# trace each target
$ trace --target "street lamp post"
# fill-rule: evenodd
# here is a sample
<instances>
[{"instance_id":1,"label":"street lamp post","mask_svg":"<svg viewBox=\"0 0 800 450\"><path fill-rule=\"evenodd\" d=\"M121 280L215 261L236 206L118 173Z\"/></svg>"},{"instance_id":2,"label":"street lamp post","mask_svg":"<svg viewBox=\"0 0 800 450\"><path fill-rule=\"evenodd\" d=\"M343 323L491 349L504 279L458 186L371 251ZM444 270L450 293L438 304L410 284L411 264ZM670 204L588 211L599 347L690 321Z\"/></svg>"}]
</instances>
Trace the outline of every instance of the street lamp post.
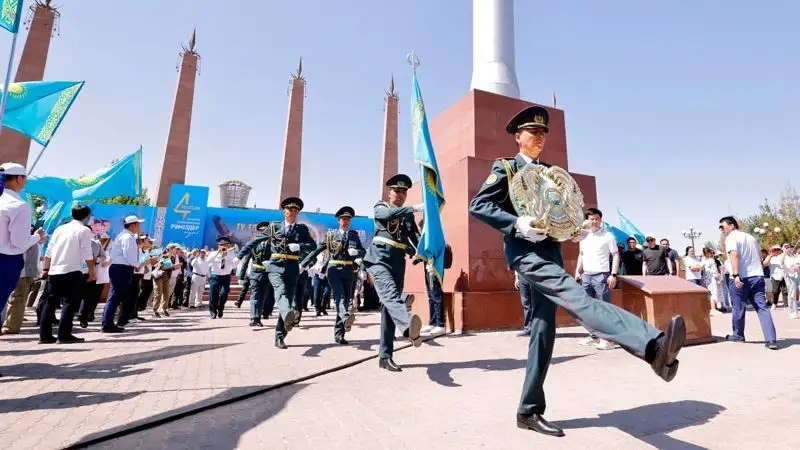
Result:
<instances>
[{"instance_id":1,"label":"street lamp post","mask_svg":"<svg viewBox=\"0 0 800 450\"><path fill-rule=\"evenodd\" d=\"M702 232L696 230L691 226L686 230L682 230L682 234L686 239L690 239L692 247L695 248L695 239L699 239L702 234Z\"/></svg>"}]
</instances>

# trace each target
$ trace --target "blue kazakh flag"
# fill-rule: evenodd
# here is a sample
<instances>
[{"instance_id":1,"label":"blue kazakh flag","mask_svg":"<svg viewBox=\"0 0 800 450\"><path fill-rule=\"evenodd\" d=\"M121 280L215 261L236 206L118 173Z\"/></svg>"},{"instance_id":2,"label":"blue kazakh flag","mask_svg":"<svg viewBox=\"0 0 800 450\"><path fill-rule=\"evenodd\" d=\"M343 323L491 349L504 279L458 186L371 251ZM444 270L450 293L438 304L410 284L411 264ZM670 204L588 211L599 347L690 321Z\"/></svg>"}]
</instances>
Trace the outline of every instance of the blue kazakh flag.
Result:
<instances>
[{"instance_id":1,"label":"blue kazakh flag","mask_svg":"<svg viewBox=\"0 0 800 450\"><path fill-rule=\"evenodd\" d=\"M9 83L6 107L2 126L15 130L43 146L47 146L83 87L84 81L34 81L30 82Z\"/></svg>"},{"instance_id":2,"label":"blue kazakh flag","mask_svg":"<svg viewBox=\"0 0 800 450\"><path fill-rule=\"evenodd\" d=\"M434 152L420 88L415 70L412 77L412 97L411 101L412 121L412 137L415 161L420 164L421 176L421 188L424 204L424 223L417 251L418 256L424 259L434 269L435 275L441 283L443 279L445 249L446 245L440 212L445 203L440 174Z\"/></svg>"},{"instance_id":3,"label":"blue kazakh flag","mask_svg":"<svg viewBox=\"0 0 800 450\"><path fill-rule=\"evenodd\" d=\"M620 229L629 236L634 236L639 244L644 245L645 241L645 237L644 233L617 209L617 212L620 224Z\"/></svg>"},{"instance_id":4,"label":"blue kazakh flag","mask_svg":"<svg viewBox=\"0 0 800 450\"><path fill-rule=\"evenodd\" d=\"M137 196L141 194L142 188L142 148L135 152L117 161L110 166L86 176L75 179L69 179L54 177L34 177L27 180L25 188L26 193L51 199L85 201L104 199L119 196Z\"/></svg>"},{"instance_id":5,"label":"blue kazakh flag","mask_svg":"<svg viewBox=\"0 0 800 450\"><path fill-rule=\"evenodd\" d=\"M17 33L19 29L23 7L23 0L0 0L0 27L4 28L12 33Z\"/></svg>"},{"instance_id":6,"label":"blue kazakh flag","mask_svg":"<svg viewBox=\"0 0 800 450\"><path fill-rule=\"evenodd\" d=\"M612 225L604 221L603 224L608 231L613 235L617 244L621 244L626 246L629 235L619 228Z\"/></svg>"}]
</instances>

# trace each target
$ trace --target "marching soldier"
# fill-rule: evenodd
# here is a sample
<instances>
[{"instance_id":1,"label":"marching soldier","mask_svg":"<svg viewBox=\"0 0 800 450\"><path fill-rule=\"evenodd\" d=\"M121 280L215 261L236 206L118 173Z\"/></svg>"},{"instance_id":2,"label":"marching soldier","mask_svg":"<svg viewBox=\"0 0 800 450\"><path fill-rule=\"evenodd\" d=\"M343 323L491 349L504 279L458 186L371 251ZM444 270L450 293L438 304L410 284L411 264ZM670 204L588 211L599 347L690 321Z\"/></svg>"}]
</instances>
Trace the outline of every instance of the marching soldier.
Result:
<instances>
[{"instance_id":1,"label":"marching soldier","mask_svg":"<svg viewBox=\"0 0 800 450\"><path fill-rule=\"evenodd\" d=\"M415 347L419 347L422 341L420 336L421 320L419 316L409 312L402 297L405 269L405 255L414 256L418 244L419 232L414 219L414 211L422 211L422 204L412 207L404 206L408 190L412 184L410 177L402 173L390 178L385 185L389 188L389 202L378 202L374 208L375 234L371 245L363 261L367 271L371 277L381 302L381 331L379 355L379 367L397 373L402 370L393 360L393 346L396 328L400 329L404 337L410 339Z\"/></svg>"},{"instance_id":2,"label":"marching soldier","mask_svg":"<svg viewBox=\"0 0 800 450\"><path fill-rule=\"evenodd\" d=\"M364 256L366 252L356 231L350 229L350 224L355 212L352 207L344 206L335 213L339 223L339 229L328 232L319 247L305 258L302 265L307 266L316 262L318 254L326 250L329 256L326 275L330 286L333 292L337 315L334 326L334 334L335 342L345 346L349 343L345 338L345 333L350 331L355 320L355 311L352 304L352 290L354 278L353 268L354 260Z\"/></svg>"},{"instance_id":3,"label":"marching soldier","mask_svg":"<svg viewBox=\"0 0 800 450\"><path fill-rule=\"evenodd\" d=\"M317 246L311 236L310 231L306 225L296 223L298 215L303 207L303 201L296 197L288 197L281 202L285 220L271 223L267 233L271 236L270 243L270 259L267 267L268 277L273 289L279 312L275 337L275 346L280 349L287 349L284 339L286 335L294 326L296 313L292 307L292 301L299 271L299 256L302 251L312 252Z\"/></svg>"},{"instance_id":4,"label":"marching soldier","mask_svg":"<svg viewBox=\"0 0 800 450\"><path fill-rule=\"evenodd\" d=\"M516 171L531 163L539 164L538 158L543 148L549 120L548 112L543 108L534 106L523 110L511 119L506 128L506 132L514 136L519 148L516 157L499 159L494 162L491 173L470 203L470 214L504 234L504 247L507 264L522 278L536 287L532 301L533 315L525 379L517 415L517 427L553 436L563 436L564 432L557 426L544 420L545 400L543 385L552 354L555 336L556 306L560 306L603 338L617 343L631 353L647 362L659 377L668 382L676 375L679 363L676 357L685 341L686 330L684 320L679 316L674 316L664 333L632 314L611 304L599 301L587 296L579 284L564 271L560 243L546 237L544 230L534 228L530 225L535 218L528 216L518 217L509 194L510 181ZM578 241L585 237L584 232L573 240Z\"/></svg>"},{"instance_id":5,"label":"marching soldier","mask_svg":"<svg viewBox=\"0 0 800 450\"><path fill-rule=\"evenodd\" d=\"M248 277L251 291L250 312L250 326L263 327L261 320L269 281L267 271L267 265L270 260L271 252L270 236L266 232L270 226L270 222L261 222L255 227L259 233L241 249L237 256L241 260L250 265L250 271ZM247 267L243 266L240 271L247 274Z\"/></svg>"}]
</instances>

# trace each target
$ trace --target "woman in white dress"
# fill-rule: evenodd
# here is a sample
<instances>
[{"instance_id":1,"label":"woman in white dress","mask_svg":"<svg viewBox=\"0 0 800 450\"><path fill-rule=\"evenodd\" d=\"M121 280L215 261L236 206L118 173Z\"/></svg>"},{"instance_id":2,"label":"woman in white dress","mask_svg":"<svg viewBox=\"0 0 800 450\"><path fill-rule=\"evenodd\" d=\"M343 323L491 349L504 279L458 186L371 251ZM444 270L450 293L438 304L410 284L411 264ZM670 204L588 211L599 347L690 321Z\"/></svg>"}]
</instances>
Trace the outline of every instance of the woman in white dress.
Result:
<instances>
[{"instance_id":1,"label":"woman in white dress","mask_svg":"<svg viewBox=\"0 0 800 450\"><path fill-rule=\"evenodd\" d=\"M702 278L703 286L707 288L709 292L709 299L711 308L710 315L717 315L721 314L720 310L722 306L719 299L721 288L722 273L714 258L714 251L707 247L703 249L703 257L701 261L702 269Z\"/></svg>"}]
</instances>

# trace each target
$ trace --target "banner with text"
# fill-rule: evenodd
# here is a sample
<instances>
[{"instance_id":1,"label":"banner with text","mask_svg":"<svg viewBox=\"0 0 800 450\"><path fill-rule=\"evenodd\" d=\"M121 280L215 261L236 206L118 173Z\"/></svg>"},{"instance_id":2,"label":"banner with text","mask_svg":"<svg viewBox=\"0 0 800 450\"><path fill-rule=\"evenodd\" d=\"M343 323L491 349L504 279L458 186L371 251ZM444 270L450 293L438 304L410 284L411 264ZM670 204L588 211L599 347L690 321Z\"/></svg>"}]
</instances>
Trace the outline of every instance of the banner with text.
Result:
<instances>
[{"instance_id":1,"label":"banner with text","mask_svg":"<svg viewBox=\"0 0 800 450\"><path fill-rule=\"evenodd\" d=\"M163 236L161 241L163 245L170 243L178 243L186 247L202 247L205 228L206 214L209 192L209 188L204 186L193 186L177 184L173 184L170 193L170 200L164 216L164 227Z\"/></svg>"},{"instance_id":2,"label":"banner with text","mask_svg":"<svg viewBox=\"0 0 800 450\"><path fill-rule=\"evenodd\" d=\"M113 239L124 229L123 224L125 216L142 214L140 216L146 221L141 224L141 233L146 233L152 237L155 227L156 212L157 208L148 206L129 205L94 203L89 205L91 209L91 215L89 223L93 233L96 237L109 237Z\"/></svg>"},{"instance_id":3,"label":"banner with text","mask_svg":"<svg viewBox=\"0 0 800 450\"><path fill-rule=\"evenodd\" d=\"M219 208L208 208L203 244L211 248L216 248L216 238L223 236L230 238L232 242L241 247L256 234L255 228L258 223L264 221L283 221L283 213L279 210L249 209ZM319 242L328 230L335 229L339 227L337 218L332 214L301 212L297 222L305 224L310 228L311 234L315 241ZM350 228L357 231L365 248L368 248L371 243L374 232L374 222L372 218L364 217L353 217Z\"/></svg>"}]
</instances>

